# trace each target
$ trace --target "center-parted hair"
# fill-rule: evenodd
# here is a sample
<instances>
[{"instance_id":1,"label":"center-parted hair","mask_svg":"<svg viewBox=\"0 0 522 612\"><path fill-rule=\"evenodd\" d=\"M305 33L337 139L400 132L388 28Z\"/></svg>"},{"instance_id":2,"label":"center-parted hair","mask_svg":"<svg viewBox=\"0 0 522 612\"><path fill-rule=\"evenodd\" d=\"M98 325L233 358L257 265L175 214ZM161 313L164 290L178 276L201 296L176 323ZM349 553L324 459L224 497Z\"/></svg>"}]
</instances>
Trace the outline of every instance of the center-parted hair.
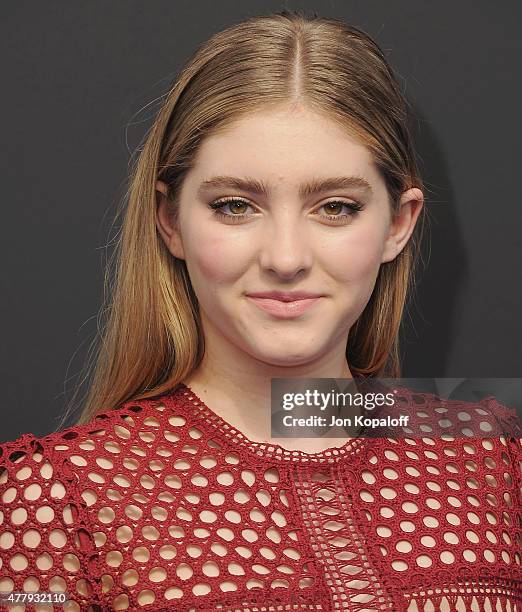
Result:
<instances>
[{"instance_id":1,"label":"center-parted hair","mask_svg":"<svg viewBox=\"0 0 522 612\"><path fill-rule=\"evenodd\" d=\"M245 115L283 106L301 105L338 123L352 137L369 149L387 188L392 214L396 211L401 193L411 187L423 188L408 126L408 104L380 48L366 33L341 21L285 11L281 13L252 17L213 35L197 49L180 73L166 97L132 167L129 188L122 204L122 228L106 272L105 302L100 314L100 335L90 348L86 369L92 379L79 421L86 422L97 412L118 406L124 401L161 395L191 374L204 355L204 340L197 299L192 287L185 262L171 256L156 228L157 201L155 187L158 178L168 184L171 215L176 220L180 188L203 141ZM402 252L393 261L382 263L370 301L350 331L346 353L353 376L400 376L398 334L406 300L411 289L425 215L423 208L412 235Z\"/></svg>"}]
</instances>

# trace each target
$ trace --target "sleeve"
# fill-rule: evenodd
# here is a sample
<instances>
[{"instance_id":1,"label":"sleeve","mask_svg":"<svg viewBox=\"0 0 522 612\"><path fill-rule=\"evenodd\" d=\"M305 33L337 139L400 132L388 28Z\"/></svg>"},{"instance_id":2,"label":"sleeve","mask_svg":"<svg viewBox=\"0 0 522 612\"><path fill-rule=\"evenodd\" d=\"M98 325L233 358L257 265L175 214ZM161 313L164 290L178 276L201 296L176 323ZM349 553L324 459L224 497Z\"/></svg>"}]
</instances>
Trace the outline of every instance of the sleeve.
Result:
<instances>
[{"instance_id":1,"label":"sleeve","mask_svg":"<svg viewBox=\"0 0 522 612\"><path fill-rule=\"evenodd\" d=\"M505 451L508 458L511 470L515 515L515 519L512 526L515 544L518 552L516 553L515 562L519 569L518 574L518 586L522 595L522 557L521 553L522 549L522 423L520 418L515 409L507 407L501 404L494 397L490 397L483 400L493 412L503 428L504 434L501 438L501 442L505 447Z\"/></svg>"},{"instance_id":2,"label":"sleeve","mask_svg":"<svg viewBox=\"0 0 522 612\"><path fill-rule=\"evenodd\" d=\"M39 610L59 610L67 612L97 609L96 603L100 596L92 571L95 564L95 549L92 543L85 508L78 484L79 477L71 468L66 452L59 453L60 444L65 444L63 433L39 439L32 434L25 434L15 441L0 444L0 609L11 612ZM20 603L13 605L5 600L7 593L17 594L26 592L51 593L55 595L43 595L40 603ZM58 593L67 593L68 602L61 604ZM55 605L43 604L54 599Z\"/></svg>"},{"instance_id":3,"label":"sleeve","mask_svg":"<svg viewBox=\"0 0 522 612\"><path fill-rule=\"evenodd\" d=\"M491 512L497 510L496 516L486 514L486 519L497 520L503 532L499 533L498 555L507 565L506 574L512 578L513 604L522 597L522 428L522 424L516 410L500 403L491 395L480 402L487 411L494 416L503 433L495 440L488 438L481 441L486 454L484 461L486 474L480 485L486 493L486 501ZM487 468L492 465L487 455L492 451L494 443L498 449L497 474ZM487 552L495 551L490 540Z\"/></svg>"}]
</instances>

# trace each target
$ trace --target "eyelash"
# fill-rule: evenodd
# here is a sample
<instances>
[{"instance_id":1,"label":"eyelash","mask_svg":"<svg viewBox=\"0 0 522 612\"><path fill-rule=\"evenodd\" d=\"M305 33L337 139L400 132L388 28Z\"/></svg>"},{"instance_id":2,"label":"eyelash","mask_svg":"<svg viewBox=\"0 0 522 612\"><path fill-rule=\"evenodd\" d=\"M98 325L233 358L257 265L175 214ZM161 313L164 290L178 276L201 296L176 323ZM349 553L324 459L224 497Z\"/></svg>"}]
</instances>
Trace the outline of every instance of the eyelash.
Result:
<instances>
[{"instance_id":1,"label":"eyelash","mask_svg":"<svg viewBox=\"0 0 522 612\"><path fill-rule=\"evenodd\" d=\"M246 214L241 214L235 215L223 213L221 209L225 206L232 203L237 202L252 206L249 202L241 198L235 197L228 197L213 202L209 205L217 216L228 220L232 220L233 223L237 223L250 216ZM323 215L322 218L332 221L335 223L340 223L351 217L355 216L363 209L362 205L356 202L346 202L339 200L332 200L322 205L320 208L329 204L341 204L347 207L351 211L347 214L341 215Z\"/></svg>"}]
</instances>

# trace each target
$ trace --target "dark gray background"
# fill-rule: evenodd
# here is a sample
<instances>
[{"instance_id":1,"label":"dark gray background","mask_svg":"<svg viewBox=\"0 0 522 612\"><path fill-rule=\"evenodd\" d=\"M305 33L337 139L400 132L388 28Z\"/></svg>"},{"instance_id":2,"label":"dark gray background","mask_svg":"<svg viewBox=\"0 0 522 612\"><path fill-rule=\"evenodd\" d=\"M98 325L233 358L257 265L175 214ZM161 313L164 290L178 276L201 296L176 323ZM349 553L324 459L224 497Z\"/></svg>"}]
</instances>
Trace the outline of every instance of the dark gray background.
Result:
<instances>
[{"instance_id":1,"label":"dark gray background","mask_svg":"<svg viewBox=\"0 0 522 612\"><path fill-rule=\"evenodd\" d=\"M105 248L116 231L111 222L126 179L128 162L158 109L156 99L165 93L188 56L211 34L250 15L299 8L342 19L367 31L382 46L414 108L416 144L422 163L431 218L431 239L424 244L426 264L415 300L405 318L403 341L404 377L517 377L521 375L520 199L521 5L513 1L496 4L484 1L342 1L278 2L121 0L80 2L16 0L2 3L0 23L2 91L0 99L2 124L2 411L1 440L13 439L26 431L39 435L53 431L77 381L87 347L96 331L96 315L101 304Z\"/></svg>"}]
</instances>

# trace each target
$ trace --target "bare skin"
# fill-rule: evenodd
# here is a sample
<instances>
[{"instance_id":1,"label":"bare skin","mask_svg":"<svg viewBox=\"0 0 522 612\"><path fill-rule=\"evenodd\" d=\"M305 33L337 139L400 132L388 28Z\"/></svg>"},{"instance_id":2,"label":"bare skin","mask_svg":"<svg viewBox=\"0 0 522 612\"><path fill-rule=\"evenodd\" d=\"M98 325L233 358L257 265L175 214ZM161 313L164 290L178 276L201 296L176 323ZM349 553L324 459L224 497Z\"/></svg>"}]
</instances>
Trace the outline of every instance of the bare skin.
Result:
<instances>
[{"instance_id":1,"label":"bare skin","mask_svg":"<svg viewBox=\"0 0 522 612\"><path fill-rule=\"evenodd\" d=\"M199 303L207 351L202 363L185 382L211 409L252 440L279 444L285 448L316 452L346 444L347 438L270 439L270 378L353 378L345 353L349 332L369 301L381 264L394 259L407 244L423 205L423 193L416 187L401 194L399 214L392 218L387 190L368 149L331 120L302 107L281 109L259 112L240 119L226 131L209 137L200 146L195 163L181 186L178 225L173 225L168 217L167 186L158 180L156 187L158 195L157 228L172 255L185 261ZM263 311L246 295L250 292L269 291L310 291L323 295L315 305L296 318L282 319ZM326 191L300 196L299 186L312 180L333 177L355 177L369 184L366 190L359 185L331 188ZM214 186L203 190L202 183L215 176L249 177L267 184L270 190L266 195L234 186ZM218 216L209 204L229 198L221 210L226 216ZM362 205L362 210L354 212L350 204Z\"/></svg>"}]
</instances>

